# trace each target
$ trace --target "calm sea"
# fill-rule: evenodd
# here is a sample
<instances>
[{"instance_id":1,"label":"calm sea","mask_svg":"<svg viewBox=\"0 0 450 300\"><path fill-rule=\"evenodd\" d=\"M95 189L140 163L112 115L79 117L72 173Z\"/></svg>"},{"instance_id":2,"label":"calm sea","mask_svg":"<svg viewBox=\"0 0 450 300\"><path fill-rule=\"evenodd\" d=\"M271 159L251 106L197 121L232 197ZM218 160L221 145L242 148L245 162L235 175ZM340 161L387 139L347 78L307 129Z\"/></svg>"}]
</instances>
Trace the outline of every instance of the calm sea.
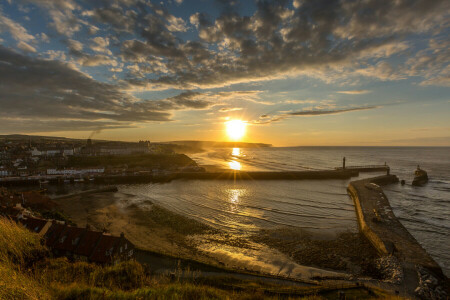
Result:
<instances>
[{"instance_id":1,"label":"calm sea","mask_svg":"<svg viewBox=\"0 0 450 300\"><path fill-rule=\"evenodd\" d=\"M391 172L406 181L406 185L395 184L383 187L396 215L404 225L443 268L448 276L450 272L450 147L295 147L275 148L217 149L190 156L200 164L213 165L226 168L257 171L308 170L335 168L342 165L342 157L346 157L347 165L388 164L391 168ZM196 181L175 181L165 184L125 185L119 187L121 192L137 195L154 202L173 211L236 234L251 234L262 228L274 228L278 226L293 226L302 228L313 233L332 234L343 231L358 231L353 204L345 191L350 180L337 180L317 181L313 180L295 181ZM411 186L414 171L418 165L429 173L430 181L423 187ZM377 175L373 173L363 173L360 177L369 177Z\"/></svg>"}]
</instances>

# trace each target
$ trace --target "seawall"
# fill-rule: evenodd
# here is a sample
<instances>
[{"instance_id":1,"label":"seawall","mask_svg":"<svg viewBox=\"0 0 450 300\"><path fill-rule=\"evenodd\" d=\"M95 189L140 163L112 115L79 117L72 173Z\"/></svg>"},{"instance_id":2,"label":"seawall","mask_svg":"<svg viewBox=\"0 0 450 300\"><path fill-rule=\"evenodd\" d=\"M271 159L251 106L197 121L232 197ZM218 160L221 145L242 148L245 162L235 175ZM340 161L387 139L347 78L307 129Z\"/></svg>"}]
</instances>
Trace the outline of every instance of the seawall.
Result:
<instances>
[{"instance_id":1,"label":"seawall","mask_svg":"<svg viewBox=\"0 0 450 300\"><path fill-rule=\"evenodd\" d=\"M412 297L419 296L426 299L431 298L420 294L424 289L423 285L425 280L420 275L421 270L426 270L427 274L432 275L439 283L442 290L448 290L448 278L443 274L442 269L400 222L394 214L387 198L380 186L398 182L398 178L394 175L385 175L351 182L348 187L348 192L354 203L359 227L361 231L378 251L381 256L393 255L398 259L403 269L404 278L401 284L405 292Z\"/></svg>"},{"instance_id":2,"label":"seawall","mask_svg":"<svg viewBox=\"0 0 450 300\"><path fill-rule=\"evenodd\" d=\"M348 179L359 174L357 170L324 170L322 171L294 171L272 172L256 172L234 171L212 172L177 172L165 174L147 175L143 176L139 175L115 176L104 176L95 178L95 183L129 183L134 182L138 183L149 182L164 182L181 179L186 180L303 180L312 179L316 180L337 179Z\"/></svg>"},{"instance_id":3,"label":"seawall","mask_svg":"<svg viewBox=\"0 0 450 300\"><path fill-rule=\"evenodd\" d=\"M58 200L68 198L75 196L87 195L91 194L109 192L117 192L118 190L119 189L115 186L106 186L108 187L103 187L95 189L91 189L74 193L69 194L60 196L53 197L52 200Z\"/></svg>"}]
</instances>

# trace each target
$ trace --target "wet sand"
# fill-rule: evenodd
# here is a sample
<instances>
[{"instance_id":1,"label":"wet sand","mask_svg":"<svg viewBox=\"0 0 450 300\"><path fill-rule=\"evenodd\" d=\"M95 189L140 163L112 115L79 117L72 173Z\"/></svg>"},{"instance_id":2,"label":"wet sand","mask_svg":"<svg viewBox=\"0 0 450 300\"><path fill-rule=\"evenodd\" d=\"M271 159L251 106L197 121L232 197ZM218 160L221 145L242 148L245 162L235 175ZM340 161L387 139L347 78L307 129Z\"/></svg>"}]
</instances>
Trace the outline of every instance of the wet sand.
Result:
<instances>
[{"instance_id":1,"label":"wet sand","mask_svg":"<svg viewBox=\"0 0 450 300\"><path fill-rule=\"evenodd\" d=\"M291 231L276 229L270 235L267 230L253 236L235 236L210 227L199 222L171 212L159 206L144 198L119 192L115 193L108 192L78 196L65 197L55 200L61 210L71 218L79 227L88 224L98 230L105 229L116 236L123 232L127 238L139 248L193 260L230 269L306 280L321 278L336 278L345 279L349 278L347 272L355 274L354 270L329 261L323 258L331 248L325 248L314 259L314 254L324 245L320 244L313 247L314 243L296 243L298 236L293 236ZM304 247L299 253L298 247ZM350 259L340 257L345 261ZM283 232L289 234L279 235Z\"/></svg>"}]
</instances>

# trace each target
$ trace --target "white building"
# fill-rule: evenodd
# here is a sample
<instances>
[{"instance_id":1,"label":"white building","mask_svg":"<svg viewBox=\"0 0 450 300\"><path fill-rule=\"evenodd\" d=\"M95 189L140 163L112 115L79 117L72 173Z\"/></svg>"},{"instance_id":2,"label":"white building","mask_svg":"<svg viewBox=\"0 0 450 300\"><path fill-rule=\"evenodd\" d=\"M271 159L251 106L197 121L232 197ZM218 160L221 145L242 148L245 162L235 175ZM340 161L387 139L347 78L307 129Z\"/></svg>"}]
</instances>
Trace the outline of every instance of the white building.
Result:
<instances>
[{"instance_id":1,"label":"white building","mask_svg":"<svg viewBox=\"0 0 450 300\"><path fill-rule=\"evenodd\" d=\"M57 149L50 149L52 150L47 150L46 153L47 156L53 156L61 153L61 150Z\"/></svg>"},{"instance_id":2,"label":"white building","mask_svg":"<svg viewBox=\"0 0 450 300\"><path fill-rule=\"evenodd\" d=\"M104 168L93 168L91 169L65 169L61 170L53 169L47 169L47 175L78 175L87 174L100 173L104 173Z\"/></svg>"},{"instance_id":3,"label":"white building","mask_svg":"<svg viewBox=\"0 0 450 300\"><path fill-rule=\"evenodd\" d=\"M10 175L10 172L8 170L0 169L0 177L10 176L8 175Z\"/></svg>"},{"instance_id":4,"label":"white building","mask_svg":"<svg viewBox=\"0 0 450 300\"><path fill-rule=\"evenodd\" d=\"M69 149L69 148L65 149L64 148L63 153L64 155L69 156L74 155L74 149L72 148Z\"/></svg>"},{"instance_id":5,"label":"white building","mask_svg":"<svg viewBox=\"0 0 450 300\"><path fill-rule=\"evenodd\" d=\"M43 152L42 152L35 147L34 147L32 151L31 149L31 155L34 156L39 156L43 155Z\"/></svg>"}]
</instances>

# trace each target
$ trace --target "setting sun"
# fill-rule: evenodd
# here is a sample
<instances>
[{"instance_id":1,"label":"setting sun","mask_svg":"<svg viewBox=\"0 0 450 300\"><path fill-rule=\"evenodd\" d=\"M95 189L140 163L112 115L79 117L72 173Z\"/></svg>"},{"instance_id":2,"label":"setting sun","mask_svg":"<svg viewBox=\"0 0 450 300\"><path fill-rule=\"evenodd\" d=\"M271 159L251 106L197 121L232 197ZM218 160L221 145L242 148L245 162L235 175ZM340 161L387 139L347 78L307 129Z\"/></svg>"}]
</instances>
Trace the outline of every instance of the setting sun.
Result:
<instances>
[{"instance_id":1,"label":"setting sun","mask_svg":"<svg viewBox=\"0 0 450 300\"><path fill-rule=\"evenodd\" d=\"M238 140L242 138L245 134L246 128L246 122L241 120L231 120L227 122L226 123L226 130L229 137L234 140Z\"/></svg>"}]
</instances>

